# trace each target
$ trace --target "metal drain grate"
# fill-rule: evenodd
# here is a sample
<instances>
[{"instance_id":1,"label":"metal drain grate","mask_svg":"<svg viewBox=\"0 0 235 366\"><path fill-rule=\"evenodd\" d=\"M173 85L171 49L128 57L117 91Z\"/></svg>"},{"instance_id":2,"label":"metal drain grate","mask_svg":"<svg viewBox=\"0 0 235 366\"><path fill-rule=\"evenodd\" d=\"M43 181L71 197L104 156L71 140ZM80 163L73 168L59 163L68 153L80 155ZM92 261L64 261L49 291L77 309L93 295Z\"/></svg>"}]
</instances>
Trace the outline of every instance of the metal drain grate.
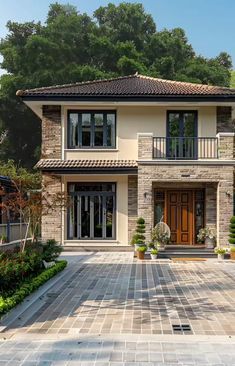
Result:
<instances>
[{"instance_id":1,"label":"metal drain grate","mask_svg":"<svg viewBox=\"0 0 235 366\"><path fill-rule=\"evenodd\" d=\"M172 325L173 331L174 333L178 333L191 332L191 328L189 324L174 324Z\"/></svg>"}]
</instances>

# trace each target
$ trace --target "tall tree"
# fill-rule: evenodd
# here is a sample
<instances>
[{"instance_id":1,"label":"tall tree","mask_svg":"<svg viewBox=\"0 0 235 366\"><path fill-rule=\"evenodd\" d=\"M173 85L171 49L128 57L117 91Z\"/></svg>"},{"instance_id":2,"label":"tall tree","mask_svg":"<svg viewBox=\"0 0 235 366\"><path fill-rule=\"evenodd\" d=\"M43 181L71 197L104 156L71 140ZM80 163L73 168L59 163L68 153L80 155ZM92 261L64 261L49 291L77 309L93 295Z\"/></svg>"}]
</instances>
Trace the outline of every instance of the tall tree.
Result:
<instances>
[{"instance_id":1,"label":"tall tree","mask_svg":"<svg viewBox=\"0 0 235 366\"><path fill-rule=\"evenodd\" d=\"M14 22L7 22L8 34L0 43L0 52L3 58L1 67L8 72L0 78L0 140L0 160L14 159L30 169L39 158L40 144L40 120L14 95L17 89L29 88L124 75L138 72L151 76L169 79L203 83L215 85L230 86L231 57L223 51L216 58L208 59L196 55L186 36L184 30L180 28L158 31L151 15L146 13L142 4L122 3L117 6L111 3L104 7L99 7L94 13L93 17L80 13L74 6L55 3L50 5L47 18L45 23L28 22L21 24Z\"/></svg>"}]
</instances>

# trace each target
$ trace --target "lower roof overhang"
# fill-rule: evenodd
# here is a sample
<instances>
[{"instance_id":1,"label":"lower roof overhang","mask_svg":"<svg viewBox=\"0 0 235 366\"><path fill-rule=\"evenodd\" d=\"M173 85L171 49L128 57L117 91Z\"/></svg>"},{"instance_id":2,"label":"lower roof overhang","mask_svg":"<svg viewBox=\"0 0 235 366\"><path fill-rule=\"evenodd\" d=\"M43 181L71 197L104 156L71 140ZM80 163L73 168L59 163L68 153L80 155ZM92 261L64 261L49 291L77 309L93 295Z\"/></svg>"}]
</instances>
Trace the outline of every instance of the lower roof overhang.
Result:
<instances>
[{"instance_id":1,"label":"lower roof overhang","mask_svg":"<svg viewBox=\"0 0 235 366\"><path fill-rule=\"evenodd\" d=\"M86 169L78 168L63 169L49 168L41 169L42 173L47 173L59 175L76 175L74 174L81 175L79 174L86 175L137 175L138 173L138 169L137 167L135 168L101 168L93 169L95 168L90 169Z\"/></svg>"}]
</instances>

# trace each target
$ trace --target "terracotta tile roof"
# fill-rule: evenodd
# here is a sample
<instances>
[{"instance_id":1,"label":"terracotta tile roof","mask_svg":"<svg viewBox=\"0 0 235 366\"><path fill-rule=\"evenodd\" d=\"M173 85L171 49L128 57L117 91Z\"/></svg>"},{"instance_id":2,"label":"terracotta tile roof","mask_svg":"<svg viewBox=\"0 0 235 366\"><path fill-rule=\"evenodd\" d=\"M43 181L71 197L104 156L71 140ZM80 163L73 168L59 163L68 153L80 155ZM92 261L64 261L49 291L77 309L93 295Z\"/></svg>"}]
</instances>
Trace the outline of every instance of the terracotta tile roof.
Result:
<instances>
[{"instance_id":1,"label":"terracotta tile roof","mask_svg":"<svg viewBox=\"0 0 235 366\"><path fill-rule=\"evenodd\" d=\"M225 88L226 87L213 86L160 79L136 74L128 76L115 78L111 79L97 80L86 82L82 82L71 84L61 85L25 90L19 90L16 95L23 97L27 96L34 97L41 97L45 96L49 97L56 96L68 96L66 97L73 96L79 97L86 96L167 96L221 96L219 95L235 96L235 89Z\"/></svg>"},{"instance_id":2,"label":"terracotta tile roof","mask_svg":"<svg viewBox=\"0 0 235 366\"><path fill-rule=\"evenodd\" d=\"M113 169L117 168L122 169L137 168L137 162L133 160L69 160L49 159L42 159L36 164L36 168L47 170L46 169L82 169Z\"/></svg>"}]
</instances>

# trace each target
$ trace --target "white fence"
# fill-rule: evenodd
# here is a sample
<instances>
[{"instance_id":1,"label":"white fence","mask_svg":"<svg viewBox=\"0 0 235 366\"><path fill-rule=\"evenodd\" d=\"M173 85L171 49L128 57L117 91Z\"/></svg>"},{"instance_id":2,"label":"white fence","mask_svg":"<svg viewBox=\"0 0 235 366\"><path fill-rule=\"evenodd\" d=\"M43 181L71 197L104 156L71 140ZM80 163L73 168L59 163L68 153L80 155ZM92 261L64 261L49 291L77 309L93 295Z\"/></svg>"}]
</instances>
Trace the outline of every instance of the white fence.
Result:
<instances>
[{"instance_id":1,"label":"white fence","mask_svg":"<svg viewBox=\"0 0 235 366\"><path fill-rule=\"evenodd\" d=\"M9 224L9 242L16 241L22 239L26 238L25 237L27 226L27 224L23 223L20 226L20 223L13 223ZM7 224L0 224L0 238L2 235L7 236Z\"/></svg>"}]
</instances>

